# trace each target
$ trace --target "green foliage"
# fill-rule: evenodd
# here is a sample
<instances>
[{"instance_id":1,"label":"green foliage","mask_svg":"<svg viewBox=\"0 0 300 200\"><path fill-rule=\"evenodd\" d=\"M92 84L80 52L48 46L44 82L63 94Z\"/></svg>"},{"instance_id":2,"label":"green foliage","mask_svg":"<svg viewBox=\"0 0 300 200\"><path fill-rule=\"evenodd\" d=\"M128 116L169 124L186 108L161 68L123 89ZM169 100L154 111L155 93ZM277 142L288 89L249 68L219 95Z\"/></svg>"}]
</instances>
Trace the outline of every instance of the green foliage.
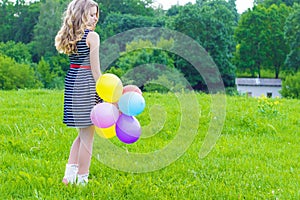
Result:
<instances>
[{"instance_id":1,"label":"green foliage","mask_svg":"<svg viewBox=\"0 0 300 200\"><path fill-rule=\"evenodd\" d=\"M32 41L33 37L33 30L38 20L40 5L41 4L39 1L35 2L25 3L25 0L9 1L5 0L0 2L0 41L5 42L12 40L16 42L28 43Z\"/></svg>"},{"instance_id":2,"label":"green foliage","mask_svg":"<svg viewBox=\"0 0 300 200\"><path fill-rule=\"evenodd\" d=\"M42 57L48 58L52 56L57 54L54 43L54 39L62 23L62 13L66 6L66 2L63 2L59 0L45 0L41 6L40 10L40 14L38 20L38 22L34 28L34 38L32 42L34 54L40 59Z\"/></svg>"},{"instance_id":3,"label":"green foliage","mask_svg":"<svg viewBox=\"0 0 300 200\"><path fill-rule=\"evenodd\" d=\"M57 54L47 59L47 62L50 64L51 70L54 73L58 76L61 77L65 77L66 74L70 67L70 63L69 60L68 55L62 54Z\"/></svg>"},{"instance_id":4,"label":"green foliage","mask_svg":"<svg viewBox=\"0 0 300 200\"><path fill-rule=\"evenodd\" d=\"M134 84L143 87L145 83L151 80L157 80L158 76L162 74L165 68L174 68L174 62L172 58L169 53L160 49L166 48L173 44L173 39L167 40L162 38L155 44L148 40L142 40L134 41L126 45L126 51L121 53L121 56L116 63L116 66L122 70L124 76L122 78L125 84Z\"/></svg>"},{"instance_id":5,"label":"green foliage","mask_svg":"<svg viewBox=\"0 0 300 200\"><path fill-rule=\"evenodd\" d=\"M261 113L258 109L258 99L243 97L226 97L226 119L221 136L213 149L205 159L199 159L199 150L202 144L212 119L211 106L211 95L196 94L201 110L201 118L196 122L192 117L189 123L199 123L197 134L192 144L180 158L168 166L160 170L147 173L128 173L109 168L98 160L96 154L92 158L89 184L85 187L70 186L66 187L61 183L70 148L72 142L78 134L76 130L68 128L62 124L62 103L63 91L43 90L21 90L17 91L0 91L0 111L5 117L0 117L0 176L0 193L2 199L131 199L215 199L299 199L299 178L300 168L298 148L300 141L299 133L300 105L299 100L282 99L277 106L278 114L272 117ZM163 128L150 138L141 138L137 143L130 145L121 144L116 138L109 140L126 152L153 152L161 149L170 143L176 135L181 118L178 100L174 94L143 93L147 106L144 112L138 117L143 127L154 121L161 120L164 111L166 115ZM160 106L159 112L155 113L155 118L150 118L152 106ZM95 134L95 141L100 137Z\"/></svg>"},{"instance_id":6,"label":"green foliage","mask_svg":"<svg viewBox=\"0 0 300 200\"><path fill-rule=\"evenodd\" d=\"M170 91L168 87L164 85L171 85L168 80L167 77L163 76L164 77L158 77L160 78L160 82L164 82L164 84L152 83L151 82L146 84L144 87L144 90L149 92L153 92L166 93Z\"/></svg>"},{"instance_id":7,"label":"green foliage","mask_svg":"<svg viewBox=\"0 0 300 200\"><path fill-rule=\"evenodd\" d=\"M31 62L31 56L29 47L23 43L19 42L17 43L13 41L9 41L5 43L4 42L0 42L0 55L4 55L13 58L16 62L20 62L27 63Z\"/></svg>"},{"instance_id":8,"label":"green foliage","mask_svg":"<svg viewBox=\"0 0 300 200\"><path fill-rule=\"evenodd\" d=\"M179 13L174 19L171 28L187 35L199 43L208 53L212 58L218 67L225 85L226 87L234 86L235 72L235 67L231 64L232 54L235 48L235 43L233 39L234 27L236 25L234 12L228 8L228 3L225 1L211 1L207 2L203 2L201 6L195 5L187 5L182 8ZM200 76L195 76L196 72L195 68L188 63L181 59L176 60L176 67L180 69L185 75L194 88L202 88L205 84L203 80Z\"/></svg>"},{"instance_id":9,"label":"green foliage","mask_svg":"<svg viewBox=\"0 0 300 200\"><path fill-rule=\"evenodd\" d=\"M37 81L35 77L33 68L31 68L29 64L18 63L14 60L8 57L0 55L0 89L8 90L17 89L32 88L36 88L40 86L40 82Z\"/></svg>"},{"instance_id":10,"label":"green foliage","mask_svg":"<svg viewBox=\"0 0 300 200\"><path fill-rule=\"evenodd\" d=\"M21 42L26 44L31 42L33 40L34 34L34 28L38 21L38 20L40 13L41 2L39 1L34 1L26 4L24 0L18 0L17 2L16 0L15 10L16 8L17 15L13 16L15 17L13 27L13 31L12 35L14 36L14 41Z\"/></svg>"},{"instance_id":11,"label":"green foliage","mask_svg":"<svg viewBox=\"0 0 300 200\"><path fill-rule=\"evenodd\" d=\"M260 71L265 58L266 58L266 52L262 50L261 45L265 36L263 31L266 26L267 12L265 6L257 5L253 10L249 10L242 15L239 21L238 26L235 31L235 38L238 43L238 47L236 53L237 60L236 64L239 70L244 71L249 70L254 78L257 73L260 78L261 76Z\"/></svg>"},{"instance_id":12,"label":"green foliage","mask_svg":"<svg viewBox=\"0 0 300 200\"><path fill-rule=\"evenodd\" d=\"M297 72L299 70L300 66L300 29L299 25L300 17L300 4L295 4L293 8L293 12L291 13L287 19L285 26L284 33L285 38L290 48L290 51L287 57L286 61L286 65L287 71L293 72Z\"/></svg>"},{"instance_id":13,"label":"green foliage","mask_svg":"<svg viewBox=\"0 0 300 200\"><path fill-rule=\"evenodd\" d=\"M167 10L166 15L169 16L175 16L179 14L180 10L182 7L183 6L174 5L170 7L171 8Z\"/></svg>"},{"instance_id":14,"label":"green foliage","mask_svg":"<svg viewBox=\"0 0 300 200\"><path fill-rule=\"evenodd\" d=\"M69 66L69 61L65 60L63 55L57 55L59 56L55 56L51 57L50 61L47 61L42 57L37 66L37 72L39 79L43 84L44 88L53 89L63 89L64 87L64 81L65 73L62 71L63 65L67 63L68 68Z\"/></svg>"},{"instance_id":15,"label":"green foliage","mask_svg":"<svg viewBox=\"0 0 300 200\"><path fill-rule=\"evenodd\" d=\"M239 94L239 92L238 92L236 87L229 87L225 88L225 91L227 95L234 96L238 96Z\"/></svg>"},{"instance_id":16,"label":"green foliage","mask_svg":"<svg viewBox=\"0 0 300 200\"><path fill-rule=\"evenodd\" d=\"M300 72L296 73L298 74L292 75L287 76L283 82L282 89L281 93L283 97L290 98L300 99Z\"/></svg>"},{"instance_id":17,"label":"green foliage","mask_svg":"<svg viewBox=\"0 0 300 200\"><path fill-rule=\"evenodd\" d=\"M56 76L51 80L51 81L48 88L53 89L64 89L64 77Z\"/></svg>"},{"instance_id":18,"label":"green foliage","mask_svg":"<svg viewBox=\"0 0 300 200\"><path fill-rule=\"evenodd\" d=\"M278 79L280 71L282 71L286 57L289 51L289 48L284 38L284 26L291 9L284 4L278 6L274 4L266 8L263 3L253 7L253 10L249 10L242 15L235 33L235 37L239 44L235 56L235 60L239 71L243 72L250 71L254 78L257 74L261 78L261 70L271 69L274 73L274 77Z\"/></svg>"},{"instance_id":19,"label":"green foliage","mask_svg":"<svg viewBox=\"0 0 300 200\"><path fill-rule=\"evenodd\" d=\"M167 69L169 70L160 71L163 72L162 75L158 75L158 76L155 80L151 80L146 83L144 87L144 90L148 92L157 92L161 93L172 92L182 92L190 88L191 89L184 78L182 76L179 71L178 71L175 69Z\"/></svg>"},{"instance_id":20,"label":"green foliage","mask_svg":"<svg viewBox=\"0 0 300 200\"><path fill-rule=\"evenodd\" d=\"M126 73L120 68L118 68L113 66L113 67L108 68L110 69L105 70L105 73L110 73L114 74L119 77L121 77Z\"/></svg>"},{"instance_id":21,"label":"green foliage","mask_svg":"<svg viewBox=\"0 0 300 200\"><path fill-rule=\"evenodd\" d=\"M15 15L15 10L13 2L7 1L0 1L0 31L0 41L7 42L5 41L13 40L14 35L13 32L13 28L12 24L14 24L14 18L15 20L14 13Z\"/></svg>"},{"instance_id":22,"label":"green foliage","mask_svg":"<svg viewBox=\"0 0 300 200\"><path fill-rule=\"evenodd\" d=\"M102 1L96 0L100 3L101 13L100 18L102 23L104 18L105 19L109 13L113 13L128 14L144 16L154 16L154 9L150 6L153 2L153 0L104 0L100 0Z\"/></svg>"},{"instance_id":23,"label":"green foliage","mask_svg":"<svg viewBox=\"0 0 300 200\"><path fill-rule=\"evenodd\" d=\"M262 43L263 49L266 53L265 52L266 57L264 61L264 66L272 66L268 68L275 71L275 78L279 78L279 74L282 69L287 55L289 51L289 48L284 38L284 27L287 17L290 13L291 9L284 4L280 4L279 6L274 5L270 6L267 10L267 17L266 21L267 27L262 31L266 32L264 42Z\"/></svg>"},{"instance_id":24,"label":"green foliage","mask_svg":"<svg viewBox=\"0 0 300 200\"><path fill-rule=\"evenodd\" d=\"M102 36L102 38L106 39L112 36L135 28L148 27L162 27L164 26L164 22L162 19L154 17L146 16L138 16L131 14L110 13L105 19L102 25L101 26L103 30L102 32L101 30Z\"/></svg>"},{"instance_id":25,"label":"green foliage","mask_svg":"<svg viewBox=\"0 0 300 200\"><path fill-rule=\"evenodd\" d=\"M50 64L44 60L43 56L42 58L38 64L37 67L38 77L39 77L41 82L42 82L44 87L47 88L49 88L51 82L54 76L52 72L51 74Z\"/></svg>"},{"instance_id":26,"label":"green foliage","mask_svg":"<svg viewBox=\"0 0 300 200\"><path fill-rule=\"evenodd\" d=\"M284 4L288 6L293 6L294 3L300 3L300 0L262 0L258 1L260 0L256 0L257 2L255 3L261 3L266 6L268 7L274 5L274 4L279 6L280 4Z\"/></svg>"}]
</instances>

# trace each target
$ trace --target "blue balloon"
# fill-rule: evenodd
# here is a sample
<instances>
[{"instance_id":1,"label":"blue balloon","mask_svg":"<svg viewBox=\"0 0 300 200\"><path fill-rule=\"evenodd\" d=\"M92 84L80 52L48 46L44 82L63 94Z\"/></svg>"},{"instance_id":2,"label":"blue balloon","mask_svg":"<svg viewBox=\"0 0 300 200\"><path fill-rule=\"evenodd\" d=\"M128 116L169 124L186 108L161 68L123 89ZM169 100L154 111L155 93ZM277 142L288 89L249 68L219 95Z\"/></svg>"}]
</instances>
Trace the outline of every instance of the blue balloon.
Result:
<instances>
[{"instance_id":1,"label":"blue balloon","mask_svg":"<svg viewBox=\"0 0 300 200\"><path fill-rule=\"evenodd\" d=\"M120 98L118 103L119 109L122 113L128 116L135 116L139 114L144 110L145 106L145 101L142 95L136 92L125 92Z\"/></svg>"}]
</instances>

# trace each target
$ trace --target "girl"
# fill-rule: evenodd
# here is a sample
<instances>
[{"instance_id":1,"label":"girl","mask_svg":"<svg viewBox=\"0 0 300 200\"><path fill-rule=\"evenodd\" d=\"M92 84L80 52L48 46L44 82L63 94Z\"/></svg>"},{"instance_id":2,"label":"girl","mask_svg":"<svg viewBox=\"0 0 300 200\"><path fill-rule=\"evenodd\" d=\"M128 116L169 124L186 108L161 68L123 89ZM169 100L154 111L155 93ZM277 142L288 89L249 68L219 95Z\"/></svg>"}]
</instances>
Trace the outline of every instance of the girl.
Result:
<instances>
[{"instance_id":1,"label":"girl","mask_svg":"<svg viewBox=\"0 0 300 200\"><path fill-rule=\"evenodd\" d=\"M95 91L95 83L101 75L100 69L99 52L99 37L97 33L93 31L98 21L99 15L99 8L96 2L89 0L73 0L69 4L67 9L64 14L64 18L62 26L55 38L55 44L56 48L59 52L69 55L70 61L70 68L65 79L64 106L64 115L63 122L69 127L79 128L79 133L72 145L63 181L66 185L75 183L77 178L77 185L85 185L88 181L89 170L91 158L94 132L94 127L90 119L90 113L95 104L99 102L100 100Z\"/></svg>"}]
</instances>

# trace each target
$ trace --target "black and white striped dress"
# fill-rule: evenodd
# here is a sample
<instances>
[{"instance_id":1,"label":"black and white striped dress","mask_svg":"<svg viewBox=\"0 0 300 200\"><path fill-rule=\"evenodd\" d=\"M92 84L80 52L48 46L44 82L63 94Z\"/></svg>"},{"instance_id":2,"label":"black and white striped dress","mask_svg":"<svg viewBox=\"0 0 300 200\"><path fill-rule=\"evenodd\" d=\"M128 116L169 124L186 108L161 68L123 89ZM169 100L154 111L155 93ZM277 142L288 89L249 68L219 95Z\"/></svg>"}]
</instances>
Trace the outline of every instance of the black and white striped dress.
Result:
<instances>
[{"instance_id":1,"label":"black and white striped dress","mask_svg":"<svg viewBox=\"0 0 300 200\"><path fill-rule=\"evenodd\" d=\"M70 127L83 128L93 125L90 117L90 113L93 107L99 102L100 98L96 94L95 85L95 81L93 77L91 69L75 68L70 68L66 76L65 80L64 103L64 112L63 123ZM90 48L87 46L86 41L87 36L90 30L85 30L84 36L81 40L77 42L77 53L69 56L70 60L70 64L85 66L90 66Z\"/></svg>"}]
</instances>

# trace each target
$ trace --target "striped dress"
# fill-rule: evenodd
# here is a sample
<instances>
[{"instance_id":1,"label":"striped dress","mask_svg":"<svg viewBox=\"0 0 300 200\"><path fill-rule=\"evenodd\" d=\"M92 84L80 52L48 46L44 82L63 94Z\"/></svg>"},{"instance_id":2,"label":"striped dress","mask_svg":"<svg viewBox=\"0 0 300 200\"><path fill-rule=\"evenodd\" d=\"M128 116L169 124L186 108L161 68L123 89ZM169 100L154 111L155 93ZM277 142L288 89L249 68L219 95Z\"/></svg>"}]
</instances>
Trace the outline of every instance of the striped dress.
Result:
<instances>
[{"instance_id":1,"label":"striped dress","mask_svg":"<svg viewBox=\"0 0 300 200\"><path fill-rule=\"evenodd\" d=\"M92 71L90 69L76 68L70 68L66 76L65 80L64 103L64 112L63 123L70 127L83 128L93 125L90 117L90 113L92 109L100 100L96 93L95 86L95 81L92 75ZM86 39L88 34L90 30L85 30L84 36L81 40L77 42L77 53L69 56L70 60L70 64L85 66L90 66L90 50L86 43Z\"/></svg>"}]
</instances>

